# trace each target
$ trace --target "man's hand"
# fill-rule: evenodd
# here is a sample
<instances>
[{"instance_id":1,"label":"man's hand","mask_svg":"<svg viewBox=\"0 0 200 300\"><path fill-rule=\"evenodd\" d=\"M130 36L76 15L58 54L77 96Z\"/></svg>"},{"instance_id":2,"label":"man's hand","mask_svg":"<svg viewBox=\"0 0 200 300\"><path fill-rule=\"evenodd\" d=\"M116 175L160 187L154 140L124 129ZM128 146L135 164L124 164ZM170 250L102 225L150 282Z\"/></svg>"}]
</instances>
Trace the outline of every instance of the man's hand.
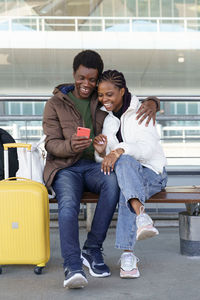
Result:
<instances>
[{"instance_id":1,"label":"man's hand","mask_svg":"<svg viewBox=\"0 0 200 300\"><path fill-rule=\"evenodd\" d=\"M155 101L151 100L148 100L143 102L140 107L136 113L137 115L136 119L139 120L139 124L140 124L147 118L145 125L146 126L148 126L151 119L153 119L153 125L155 125L156 115L157 107Z\"/></svg>"},{"instance_id":2,"label":"man's hand","mask_svg":"<svg viewBox=\"0 0 200 300\"><path fill-rule=\"evenodd\" d=\"M93 145L95 149L99 154L102 157L104 157L106 153L105 150L106 150L107 142L107 136L103 135L104 134L100 134L94 138Z\"/></svg>"},{"instance_id":3,"label":"man's hand","mask_svg":"<svg viewBox=\"0 0 200 300\"><path fill-rule=\"evenodd\" d=\"M71 140L71 146L72 150L76 153L82 152L84 150L89 147L92 141L93 140L86 137L80 137L76 135L76 133L72 135Z\"/></svg>"}]
</instances>

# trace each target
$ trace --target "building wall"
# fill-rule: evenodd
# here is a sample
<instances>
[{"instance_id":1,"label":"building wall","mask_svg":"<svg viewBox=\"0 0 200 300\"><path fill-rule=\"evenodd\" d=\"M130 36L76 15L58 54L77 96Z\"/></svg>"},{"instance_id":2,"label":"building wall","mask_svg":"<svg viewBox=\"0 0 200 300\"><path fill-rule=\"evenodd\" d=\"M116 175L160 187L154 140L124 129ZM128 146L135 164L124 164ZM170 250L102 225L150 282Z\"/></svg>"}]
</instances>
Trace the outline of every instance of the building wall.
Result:
<instances>
[{"instance_id":1,"label":"building wall","mask_svg":"<svg viewBox=\"0 0 200 300\"><path fill-rule=\"evenodd\" d=\"M105 69L118 69L124 73L129 89L137 95L178 96L200 96L200 18L200 0L76 0L5 0L0 2L0 96L19 95L51 95L53 89L57 84L73 81L72 70L73 57L80 51L87 48L96 49L104 59ZM177 157L182 157L178 164L188 164L188 158L193 157L189 164L197 165L200 132L198 120L183 121L169 121L159 122L162 129L161 133L167 156L175 158L169 158L170 164L177 164ZM0 104L0 115L15 115L42 115L44 103L8 103ZM189 101L190 102L170 102L161 104L161 115L198 115L200 111L200 106L198 102ZM46 17L74 17L73 21L68 19L68 28L64 18L52 20ZM76 17L87 17L78 20L77 32L73 23ZM101 27L103 19L105 23L104 32ZM159 22L159 32L155 31ZM91 19L95 17L103 17L101 19ZM134 17L130 23L128 17ZM125 17L124 21L117 17ZM4 120L0 125L6 125Z\"/></svg>"}]
</instances>

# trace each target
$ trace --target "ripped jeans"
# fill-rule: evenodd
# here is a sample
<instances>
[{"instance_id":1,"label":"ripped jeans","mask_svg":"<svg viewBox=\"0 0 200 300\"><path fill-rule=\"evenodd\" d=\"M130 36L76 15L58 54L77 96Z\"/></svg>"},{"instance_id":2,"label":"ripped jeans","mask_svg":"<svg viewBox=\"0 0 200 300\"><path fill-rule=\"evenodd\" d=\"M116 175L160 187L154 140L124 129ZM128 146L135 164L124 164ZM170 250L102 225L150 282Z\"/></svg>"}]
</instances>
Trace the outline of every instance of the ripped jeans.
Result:
<instances>
[{"instance_id":1,"label":"ripped jeans","mask_svg":"<svg viewBox=\"0 0 200 300\"><path fill-rule=\"evenodd\" d=\"M120 249L129 250L133 250L136 240L136 233L137 229L136 222L136 215L134 211L130 205L128 201L132 198L138 198L142 204L153 195L159 192L166 187L167 181L167 173L164 167L162 174L157 174L152 170L148 168L143 166L136 160L132 156L128 155L121 155L115 165L115 171L120 189L120 194L117 225L116 232L116 240L115 247Z\"/></svg>"}]
</instances>

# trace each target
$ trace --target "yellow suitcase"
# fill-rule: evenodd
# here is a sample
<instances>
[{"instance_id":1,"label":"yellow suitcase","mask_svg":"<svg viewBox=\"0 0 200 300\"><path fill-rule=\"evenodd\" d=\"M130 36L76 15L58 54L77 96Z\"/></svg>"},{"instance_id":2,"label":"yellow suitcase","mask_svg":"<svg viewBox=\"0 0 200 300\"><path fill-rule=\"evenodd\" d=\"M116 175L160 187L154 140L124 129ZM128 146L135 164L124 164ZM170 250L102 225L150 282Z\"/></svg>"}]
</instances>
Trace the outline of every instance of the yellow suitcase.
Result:
<instances>
[{"instance_id":1,"label":"yellow suitcase","mask_svg":"<svg viewBox=\"0 0 200 300\"><path fill-rule=\"evenodd\" d=\"M47 190L43 184L27 179L17 178L17 180L10 180L12 178L0 181L0 265L21 264L31 264L36 265L33 271L37 274L41 274L43 268L48 261L50 256L49 222L49 202ZM10 145L5 143L4 154ZM11 144L16 148L23 144ZM23 146L27 147L27 143ZM1 267L0 272L1 274L2 268Z\"/></svg>"}]
</instances>

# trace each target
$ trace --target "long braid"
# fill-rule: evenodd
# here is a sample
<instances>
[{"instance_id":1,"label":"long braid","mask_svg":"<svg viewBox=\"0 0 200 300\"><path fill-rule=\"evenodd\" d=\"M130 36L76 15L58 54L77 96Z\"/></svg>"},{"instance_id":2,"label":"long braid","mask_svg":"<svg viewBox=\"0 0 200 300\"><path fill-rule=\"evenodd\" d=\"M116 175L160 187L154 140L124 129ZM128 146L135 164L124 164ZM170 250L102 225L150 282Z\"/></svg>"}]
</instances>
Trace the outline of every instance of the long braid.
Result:
<instances>
[{"instance_id":1,"label":"long braid","mask_svg":"<svg viewBox=\"0 0 200 300\"><path fill-rule=\"evenodd\" d=\"M112 83L114 85L120 89L123 88L125 88L125 92L123 98L123 102L130 102L131 98L131 95L126 85L126 81L124 77L123 73L120 72L116 70L108 70L104 72L103 72L99 80L99 83L104 81L108 81Z\"/></svg>"}]
</instances>

